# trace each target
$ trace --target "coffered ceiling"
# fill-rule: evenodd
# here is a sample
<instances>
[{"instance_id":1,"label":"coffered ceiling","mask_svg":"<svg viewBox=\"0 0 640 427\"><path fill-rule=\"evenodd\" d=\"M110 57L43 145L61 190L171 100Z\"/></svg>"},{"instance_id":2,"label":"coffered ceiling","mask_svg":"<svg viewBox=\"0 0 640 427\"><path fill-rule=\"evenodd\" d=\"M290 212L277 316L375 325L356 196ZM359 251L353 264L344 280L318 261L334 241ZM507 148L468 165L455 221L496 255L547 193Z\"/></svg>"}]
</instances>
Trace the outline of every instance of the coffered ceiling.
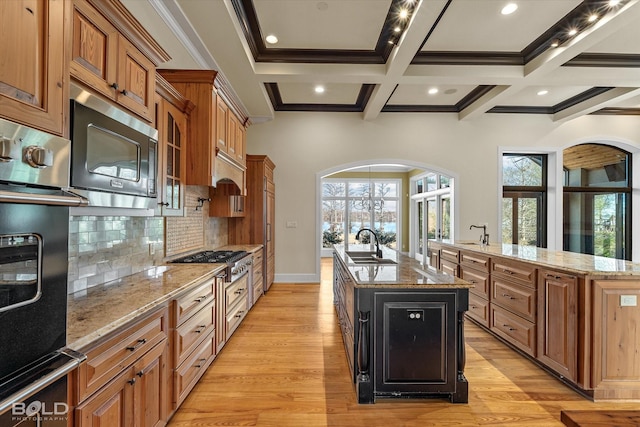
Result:
<instances>
[{"instance_id":1,"label":"coffered ceiling","mask_svg":"<svg viewBox=\"0 0 640 427\"><path fill-rule=\"evenodd\" d=\"M617 114L640 115L640 0L621 0L616 4L607 0L204 0L121 0L124 4L171 55L173 59L162 68L211 68L219 70L238 97L253 123L272 119L275 111L318 111L361 112L364 120L373 120L381 114L414 112L455 113L461 121L492 113L544 114L554 121L565 121L587 114ZM518 8L506 16L500 12L507 3L515 3ZM273 45L265 40L268 35L275 35L279 41ZM405 18L399 16L403 8L409 15ZM315 90L319 85L325 90L321 94Z\"/></svg>"}]
</instances>

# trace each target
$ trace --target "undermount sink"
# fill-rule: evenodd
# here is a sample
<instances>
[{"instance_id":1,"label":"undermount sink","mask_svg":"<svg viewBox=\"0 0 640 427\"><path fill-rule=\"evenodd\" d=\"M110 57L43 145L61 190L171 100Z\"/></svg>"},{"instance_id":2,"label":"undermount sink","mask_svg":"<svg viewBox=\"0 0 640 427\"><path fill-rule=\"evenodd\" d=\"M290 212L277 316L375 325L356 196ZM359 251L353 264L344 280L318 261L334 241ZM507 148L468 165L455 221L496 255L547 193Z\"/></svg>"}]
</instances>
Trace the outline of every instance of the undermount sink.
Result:
<instances>
[{"instance_id":1,"label":"undermount sink","mask_svg":"<svg viewBox=\"0 0 640 427\"><path fill-rule=\"evenodd\" d=\"M375 253L366 251L346 251L346 253L351 259L355 264L398 264L394 261L389 259L381 258L374 258Z\"/></svg>"}]
</instances>

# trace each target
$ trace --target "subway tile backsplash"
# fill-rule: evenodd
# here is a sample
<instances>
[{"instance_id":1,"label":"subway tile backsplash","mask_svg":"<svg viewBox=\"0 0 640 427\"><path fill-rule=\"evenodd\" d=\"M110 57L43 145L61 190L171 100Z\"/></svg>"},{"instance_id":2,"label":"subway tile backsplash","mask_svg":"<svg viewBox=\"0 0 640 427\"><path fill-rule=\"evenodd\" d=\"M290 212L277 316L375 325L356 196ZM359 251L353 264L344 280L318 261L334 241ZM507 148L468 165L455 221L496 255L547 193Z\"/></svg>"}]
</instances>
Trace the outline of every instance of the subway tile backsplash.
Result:
<instances>
[{"instance_id":1,"label":"subway tile backsplash","mask_svg":"<svg viewBox=\"0 0 640 427\"><path fill-rule=\"evenodd\" d=\"M221 247L228 243L228 220L224 218L208 217L209 202L205 202L203 207L196 210L198 197L208 198L208 187L196 186L187 186L184 217L77 216L71 216L69 226L69 252L68 293L83 291L90 287L121 278L164 263L165 256L172 257L182 252Z\"/></svg>"}]
</instances>

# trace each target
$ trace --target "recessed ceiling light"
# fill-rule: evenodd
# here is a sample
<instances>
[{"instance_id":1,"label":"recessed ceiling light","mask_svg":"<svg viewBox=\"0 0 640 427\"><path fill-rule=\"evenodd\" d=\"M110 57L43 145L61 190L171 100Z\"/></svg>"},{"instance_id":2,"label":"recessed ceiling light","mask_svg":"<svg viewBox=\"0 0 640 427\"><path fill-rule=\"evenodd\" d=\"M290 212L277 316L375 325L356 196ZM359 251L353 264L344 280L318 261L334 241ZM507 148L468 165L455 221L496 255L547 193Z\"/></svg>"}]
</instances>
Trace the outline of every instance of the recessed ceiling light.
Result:
<instances>
[{"instance_id":1,"label":"recessed ceiling light","mask_svg":"<svg viewBox=\"0 0 640 427\"><path fill-rule=\"evenodd\" d=\"M569 29L568 35L571 36L575 36L573 35L577 34L578 30L576 29L571 29L570 31Z\"/></svg>"},{"instance_id":2,"label":"recessed ceiling light","mask_svg":"<svg viewBox=\"0 0 640 427\"><path fill-rule=\"evenodd\" d=\"M588 21L589 22L594 22L599 18L597 14L593 14L589 16Z\"/></svg>"},{"instance_id":3,"label":"recessed ceiling light","mask_svg":"<svg viewBox=\"0 0 640 427\"><path fill-rule=\"evenodd\" d=\"M398 26L394 28L394 32L398 33L399 32L401 31L401 28Z\"/></svg>"},{"instance_id":4,"label":"recessed ceiling light","mask_svg":"<svg viewBox=\"0 0 640 427\"><path fill-rule=\"evenodd\" d=\"M538 97L539 96L543 96L547 94L548 94L548 90L544 89L537 92Z\"/></svg>"},{"instance_id":5,"label":"recessed ceiling light","mask_svg":"<svg viewBox=\"0 0 640 427\"><path fill-rule=\"evenodd\" d=\"M409 13L407 9L401 9L399 13L399 17L402 19L406 19L408 17L408 13Z\"/></svg>"},{"instance_id":6,"label":"recessed ceiling light","mask_svg":"<svg viewBox=\"0 0 640 427\"><path fill-rule=\"evenodd\" d=\"M271 44L275 44L278 42L278 38L275 35L271 34L265 38L265 39L267 43Z\"/></svg>"},{"instance_id":7,"label":"recessed ceiling light","mask_svg":"<svg viewBox=\"0 0 640 427\"><path fill-rule=\"evenodd\" d=\"M321 11L325 11L328 10L328 6L329 7L327 3L323 1L321 1L317 3L317 9Z\"/></svg>"},{"instance_id":8,"label":"recessed ceiling light","mask_svg":"<svg viewBox=\"0 0 640 427\"><path fill-rule=\"evenodd\" d=\"M609 5L610 7L614 7L618 5L620 2L620 0L609 0Z\"/></svg>"},{"instance_id":9,"label":"recessed ceiling light","mask_svg":"<svg viewBox=\"0 0 640 427\"><path fill-rule=\"evenodd\" d=\"M550 46L555 48L559 46L560 45L560 41L558 39L554 39L553 41L552 39Z\"/></svg>"},{"instance_id":10,"label":"recessed ceiling light","mask_svg":"<svg viewBox=\"0 0 640 427\"><path fill-rule=\"evenodd\" d=\"M325 90L324 86L319 85L315 87L314 90L317 93L324 93L325 91Z\"/></svg>"},{"instance_id":11,"label":"recessed ceiling light","mask_svg":"<svg viewBox=\"0 0 640 427\"><path fill-rule=\"evenodd\" d=\"M507 15L514 13L518 8L518 5L515 3L508 3L502 9L500 14Z\"/></svg>"},{"instance_id":12,"label":"recessed ceiling light","mask_svg":"<svg viewBox=\"0 0 640 427\"><path fill-rule=\"evenodd\" d=\"M457 91L457 89L453 88L449 89L448 89L443 92L448 95L455 94Z\"/></svg>"},{"instance_id":13,"label":"recessed ceiling light","mask_svg":"<svg viewBox=\"0 0 640 427\"><path fill-rule=\"evenodd\" d=\"M437 94L439 90L438 89L438 88L433 87L428 90L428 94L433 95Z\"/></svg>"}]
</instances>

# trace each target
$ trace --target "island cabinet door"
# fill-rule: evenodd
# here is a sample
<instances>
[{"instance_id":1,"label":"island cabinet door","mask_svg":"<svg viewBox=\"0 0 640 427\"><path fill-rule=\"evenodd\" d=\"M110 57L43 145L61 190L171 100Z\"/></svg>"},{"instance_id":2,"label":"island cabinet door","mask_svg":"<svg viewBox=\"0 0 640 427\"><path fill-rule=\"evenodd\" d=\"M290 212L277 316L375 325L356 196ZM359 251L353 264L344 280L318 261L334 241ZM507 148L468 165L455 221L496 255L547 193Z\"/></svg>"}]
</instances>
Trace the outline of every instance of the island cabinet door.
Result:
<instances>
[{"instance_id":1,"label":"island cabinet door","mask_svg":"<svg viewBox=\"0 0 640 427\"><path fill-rule=\"evenodd\" d=\"M426 393L441 393L456 392L456 296L455 292L444 292L422 293L379 292L375 294L375 358L373 366L375 373L375 393L380 396L387 395Z\"/></svg>"}]
</instances>

